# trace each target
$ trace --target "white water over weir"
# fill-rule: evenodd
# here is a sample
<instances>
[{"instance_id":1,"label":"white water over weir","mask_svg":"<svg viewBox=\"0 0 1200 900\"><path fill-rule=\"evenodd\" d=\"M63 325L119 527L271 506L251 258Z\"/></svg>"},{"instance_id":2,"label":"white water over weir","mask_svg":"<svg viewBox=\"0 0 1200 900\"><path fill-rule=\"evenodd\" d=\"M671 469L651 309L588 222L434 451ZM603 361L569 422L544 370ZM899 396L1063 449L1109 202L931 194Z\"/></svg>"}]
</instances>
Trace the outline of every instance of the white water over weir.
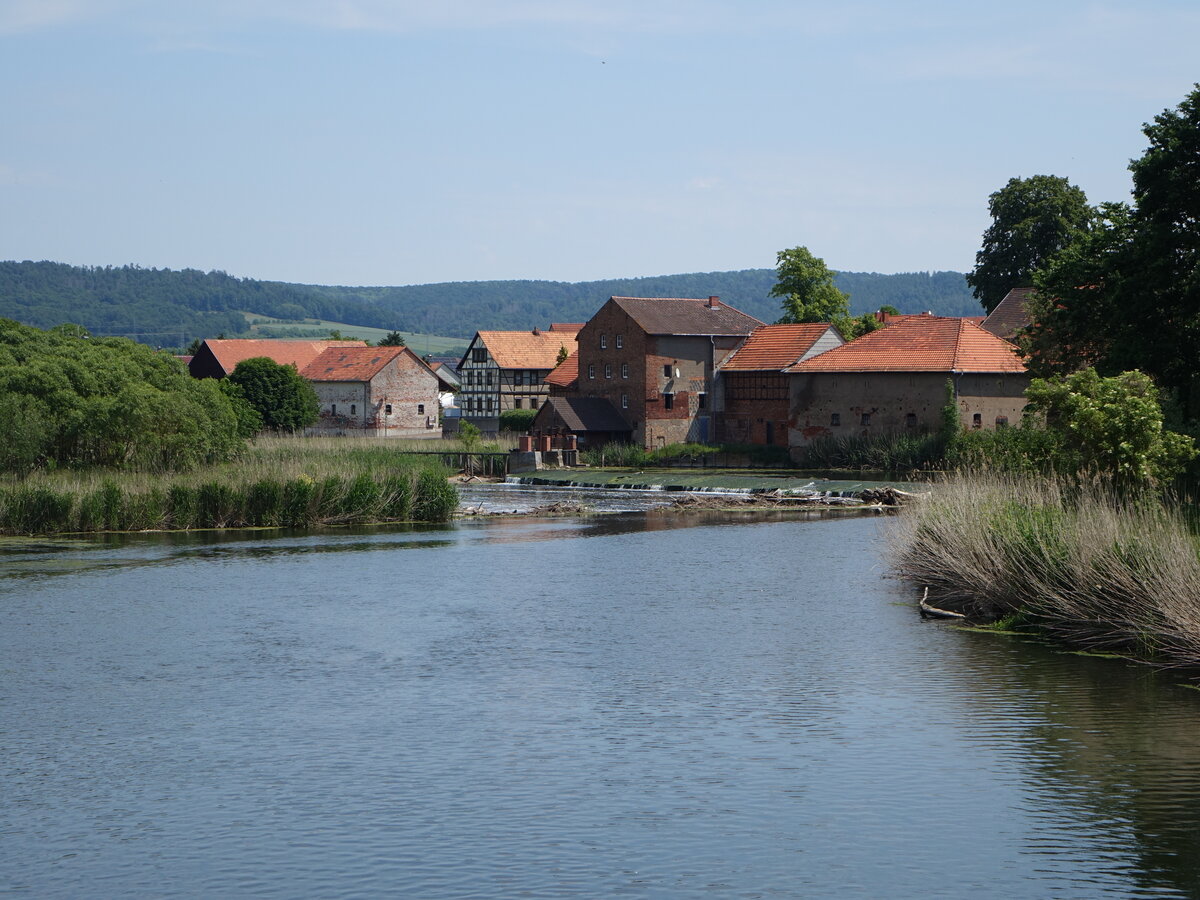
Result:
<instances>
[{"instance_id":1,"label":"white water over weir","mask_svg":"<svg viewBox=\"0 0 1200 900\"><path fill-rule=\"evenodd\" d=\"M578 490L597 490L696 493L715 495L742 496L768 495L809 499L856 498L867 485L858 482L850 489L817 489L815 480L799 488L708 486L679 484L633 483L596 483L580 481L565 482L558 480L526 475L508 475L505 480L506 484L527 485Z\"/></svg>"}]
</instances>

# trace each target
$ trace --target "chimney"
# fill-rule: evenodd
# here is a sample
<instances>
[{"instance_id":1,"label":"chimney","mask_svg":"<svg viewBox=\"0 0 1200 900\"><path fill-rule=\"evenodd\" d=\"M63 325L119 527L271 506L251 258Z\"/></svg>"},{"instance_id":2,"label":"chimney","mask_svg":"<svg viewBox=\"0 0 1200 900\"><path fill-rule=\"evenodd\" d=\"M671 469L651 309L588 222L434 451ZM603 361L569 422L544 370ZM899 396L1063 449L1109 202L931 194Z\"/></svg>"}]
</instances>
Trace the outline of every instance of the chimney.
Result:
<instances>
[{"instance_id":1,"label":"chimney","mask_svg":"<svg viewBox=\"0 0 1200 900\"><path fill-rule=\"evenodd\" d=\"M711 309L715 309L720 308L721 304L718 296L709 296L707 306Z\"/></svg>"},{"instance_id":2,"label":"chimney","mask_svg":"<svg viewBox=\"0 0 1200 900\"><path fill-rule=\"evenodd\" d=\"M532 331L532 334L536 336L541 334L540 328L536 327L534 327Z\"/></svg>"}]
</instances>

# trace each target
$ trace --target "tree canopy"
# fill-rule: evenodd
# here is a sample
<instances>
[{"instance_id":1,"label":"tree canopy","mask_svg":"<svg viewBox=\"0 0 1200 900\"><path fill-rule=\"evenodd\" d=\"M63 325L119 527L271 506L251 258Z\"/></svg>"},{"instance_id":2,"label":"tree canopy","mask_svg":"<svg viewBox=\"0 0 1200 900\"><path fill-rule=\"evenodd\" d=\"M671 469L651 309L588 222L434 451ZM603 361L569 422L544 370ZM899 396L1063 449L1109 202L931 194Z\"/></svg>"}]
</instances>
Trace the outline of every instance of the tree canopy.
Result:
<instances>
[{"instance_id":1,"label":"tree canopy","mask_svg":"<svg viewBox=\"0 0 1200 900\"><path fill-rule=\"evenodd\" d=\"M811 322L831 322L849 317L849 297L834 285L834 272L828 269L823 260L813 255L805 246L780 251L777 255L777 281L770 291L770 296L782 298L783 313L778 322L784 324Z\"/></svg>"},{"instance_id":2,"label":"tree canopy","mask_svg":"<svg viewBox=\"0 0 1200 900\"><path fill-rule=\"evenodd\" d=\"M400 332L393 330L378 341L378 346L398 346L402 347L406 346L406 341Z\"/></svg>"},{"instance_id":3,"label":"tree canopy","mask_svg":"<svg viewBox=\"0 0 1200 900\"><path fill-rule=\"evenodd\" d=\"M1176 395L1190 419L1200 418L1200 281L1200 84L1176 108L1166 110L1142 128L1150 143L1143 156L1130 164L1134 184L1132 204L1104 204L1097 226L1077 235L1073 243L1049 262L1036 276L1037 294L1027 308L1034 322L1025 345L1035 375L1067 372L1090 363L1104 376L1136 368L1151 374L1159 386Z\"/></svg>"},{"instance_id":4,"label":"tree canopy","mask_svg":"<svg viewBox=\"0 0 1200 900\"><path fill-rule=\"evenodd\" d=\"M297 430L315 422L318 416L319 404L315 391L311 384L299 374L294 366L280 364L266 357L256 357L239 362L227 379L240 390L245 400L259 415L265 428L276 430Z\"/></svg>"},{"instance_id":5,"label":"tree canopy","mask_svg":"<svg viewBox=\"0 0 1200 900\"><path fill-rule=\"evenodd\" d=\"M232 405L215 383L193 379L177 359L123 338L94 338L78 326L60 326L46 332L0 318L0 428L6 439L0 446L0 470L25 472L41 466L112 466L168 471L229 459L242 449Z\"/></svg>"},{"instance_id":6,"label":"tree canopy","mask_svg":"<svg viewBox=\"0 0 1200 900\"><path fill-rule=\"evenodd\" d=\"M1001 189L989 196L989 209L993 222L984 233L982 247L977 254L975 269L965 279L989 314L1012 288L1032 286L1034 273L1048 260L1089 228L1095 217L1095 211L1088 203L1085 193L1062 176L1036 175L1026 179L1013 178Z\"/></svg>"}]
</instances>

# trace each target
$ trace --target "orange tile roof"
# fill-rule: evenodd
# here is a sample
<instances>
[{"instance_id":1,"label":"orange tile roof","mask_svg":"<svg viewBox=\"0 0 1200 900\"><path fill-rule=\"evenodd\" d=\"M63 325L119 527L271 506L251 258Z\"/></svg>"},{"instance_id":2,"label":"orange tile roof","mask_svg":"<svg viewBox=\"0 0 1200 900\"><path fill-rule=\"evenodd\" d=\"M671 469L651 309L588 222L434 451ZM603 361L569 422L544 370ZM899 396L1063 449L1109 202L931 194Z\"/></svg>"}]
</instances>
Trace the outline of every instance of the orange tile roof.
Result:
<instances>
[{"instance_id":1,"label":"orange tile roof","mask_svg":"<svg viewBox=\"0 0 1200 900\"><path fill-rule=\"evenodd\" d=\"M586 323L551 323L548 330L555 332L567 332L576 333L582 329Z\"/></svg>"},{"instance_id":2,"label":"orange tile roof","mask_svg":"<svg viewBox=\"0 0 1200 900\"><path fill-rule=\"evenodd\" d=\"M395 346L379 347L360 346L356 347L331 347L326 349L302 370L300 374L310 381L335 382L367 382L398 356L406 353L413 355L406 347Z\"/></svg>"},{"instance_id":3,"label":"orange tile roof","mask_svg":"<svg viewBox=\"0 0 1200 900\"><path fill-rule=\"evenodd\" d=\"M730 356L721 366L721 371L780 371L799 362L818 340L833 326L827 323L803 323L766 325L756 329L735 353Z\"/></svg>"},{"instance_id":4,"label":"orange tile roof","mask_svg":"<svg viewBox=\"0 0 1200 900\"><path fill-rule=\"evenodd\" d=\"M791 367L786 371L800 373L827 372L948 372L1022 373L1026 368L1014 345L994 336L967 319L912 315L842 346L827 351Z\"/></svg>"},{"instance_id":5,"label":"orange tile roof","mask_svg":"<svg viewBox=\"0 0 1200 900\"><path fill-rule=\"evenodd\" d=\"M532 331L478 331L478 342L485 346L501 369L538 369L551 370L556 367L559 352L565 346L569 353L576 345L576 333L544 331L536 328Z\"/></svg>"},{"instance_id":6,"label":"orange tile roof","mask_svg":"<svg viewBox=\"0 0 1200 900\"><path fill-rule=\"evenodd\" d=\"M577 349L569 355L565 360L546 376L544 383L567 389L578 381L579 371L579 360Z\"/></svg>"},{"instance_id":7,"label":"orange tile roof","mask_svg":"<svg viewBox=\"0 0 1200 900\"><path fill-rule=\"evenodd\" d=\"M227 375L232 372L237 364L251 358L266 357L282 365L294 365L301 371L328 347L365 347L364 341L311 341L264 339L213 339L204 342Z\"/></svg>"}]
</instances>

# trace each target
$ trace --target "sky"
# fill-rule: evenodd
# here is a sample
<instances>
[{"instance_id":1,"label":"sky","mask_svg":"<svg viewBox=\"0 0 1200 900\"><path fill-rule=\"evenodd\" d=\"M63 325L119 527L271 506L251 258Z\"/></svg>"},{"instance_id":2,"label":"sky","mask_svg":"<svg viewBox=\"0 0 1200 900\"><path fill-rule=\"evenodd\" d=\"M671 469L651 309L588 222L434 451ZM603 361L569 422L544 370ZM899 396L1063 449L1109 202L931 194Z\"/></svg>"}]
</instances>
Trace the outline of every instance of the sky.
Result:
<instances>
[{"instance_id":1,"label":"sky","mask_svg":"<svg viewBox=\"0 0 1200 900\"><path fill-rule=\"evenodd\" d=\"M772 267L778 250L804 245L838 271L970 271L988 217L987 197L1013 177L1056 174L1083 188L1093 203L1129 198L1128 162L1146 149L1141 125L1182 100L1200 79L1200 4L1192 0L990 2L738 0L0 0L0 259L225 271L243 277L321 284L384 285L519 278L571 281Z\"/></svg>"}]
</instances>

